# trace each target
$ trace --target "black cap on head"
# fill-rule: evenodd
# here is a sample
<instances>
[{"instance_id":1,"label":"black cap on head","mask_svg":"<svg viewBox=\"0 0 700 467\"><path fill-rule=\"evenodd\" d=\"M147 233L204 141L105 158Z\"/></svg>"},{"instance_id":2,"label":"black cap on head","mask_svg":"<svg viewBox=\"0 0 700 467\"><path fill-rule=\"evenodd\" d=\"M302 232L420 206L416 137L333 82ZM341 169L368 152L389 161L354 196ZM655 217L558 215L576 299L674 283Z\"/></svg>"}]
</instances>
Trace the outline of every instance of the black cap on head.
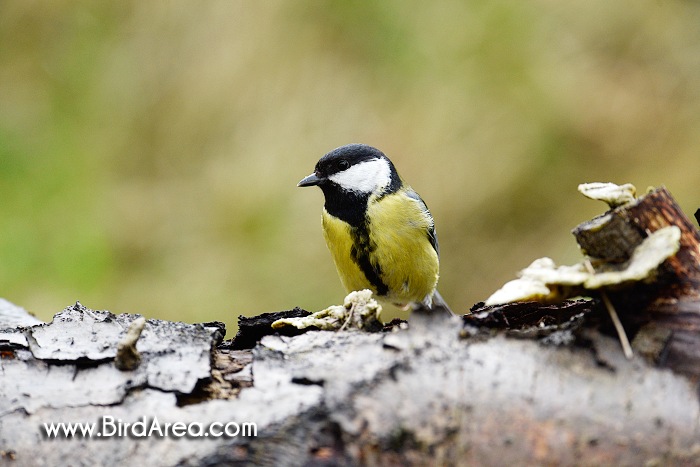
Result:
<instances>
[{"instance_id":1,"label":"black cap on head","mask_svg":"<svg viewBox=\"0 0 700 467\"><path fill-rule=\"evenodd\" d=\"M315 167L315 173L321 177L327 177L332 174L337 173L361 162L382 158L389 160L384 153L374 147L363 144L349 144L335 149L324 155L317 163Z\"/></svg>"}]
</instances>

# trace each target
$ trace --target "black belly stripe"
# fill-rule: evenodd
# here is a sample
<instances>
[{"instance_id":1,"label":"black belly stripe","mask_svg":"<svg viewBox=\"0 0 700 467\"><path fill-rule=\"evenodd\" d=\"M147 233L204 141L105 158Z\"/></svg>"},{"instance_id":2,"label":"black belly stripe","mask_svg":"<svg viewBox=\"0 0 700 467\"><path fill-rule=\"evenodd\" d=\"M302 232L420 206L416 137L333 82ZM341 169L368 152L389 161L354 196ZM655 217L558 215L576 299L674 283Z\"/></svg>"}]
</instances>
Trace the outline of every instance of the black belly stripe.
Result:
<instances>
[{"instance_id":1,"label":"black belly stripe","mask_svg":"<svg viewBox=\"0 0 700 467\"><path fill-rule=\"evenodd\" d=\"M383 281L381 277L382 271L379 265L373 266L370 260L370 255L377 247L370 242L368 221L366 215L370 194L343 190L337 185L333 183L325 183L320 186L324 193L326 211L331 215L347 223L351 228L351 234L353 245L350 252L352 260L357 264L367 280L375 290L377 295L384 296L388 294L389 288ZM392 183L385 194L395 191L402 186L398 175L392 175Z\"/></svg>"},{"instance_id":2,"label":"black belly stripe","mask_svg":"<svg viewBox=\"0 0 700 467\"><path fill-rule=\"evenodd\" d=\"M371 244L369 237L369 231L366 221L358 226L351 229L351 234L353 238L353 246L351 249L351 256L372 286L373 286L378 296L386 296L389 290L388 287L381 279L381 268L379 265L373 266L370 260L370 253L376 249L376 245Z\"/></svg>"}]
</instances>

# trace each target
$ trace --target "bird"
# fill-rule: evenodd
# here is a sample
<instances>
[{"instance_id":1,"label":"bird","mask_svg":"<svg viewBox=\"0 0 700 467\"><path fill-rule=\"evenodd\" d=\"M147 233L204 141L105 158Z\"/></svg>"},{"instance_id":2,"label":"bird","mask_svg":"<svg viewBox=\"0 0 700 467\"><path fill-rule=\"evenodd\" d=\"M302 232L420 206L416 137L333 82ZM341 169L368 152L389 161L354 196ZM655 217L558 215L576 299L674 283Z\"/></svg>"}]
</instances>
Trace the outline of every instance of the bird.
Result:
<instances>
[{"instance_id":1,"label":"bird","mask_svg":"<svg viewBox=\"0 0 700 467\"><path fill-rule=\"evenodd\" d=\"M342 284L348 293L369 288L380 301L391 303L401 307L417 309L436 309L441 307L453 314L437 290L439 275L439 248L434 219L422 198L402 180L391 160L380 149L364 144L348 144L332 150L319 159L312 173L298 183L298 187L318 186L322 190L325 200L322 213L323 233Z\"/></svg>"}]
</instances>

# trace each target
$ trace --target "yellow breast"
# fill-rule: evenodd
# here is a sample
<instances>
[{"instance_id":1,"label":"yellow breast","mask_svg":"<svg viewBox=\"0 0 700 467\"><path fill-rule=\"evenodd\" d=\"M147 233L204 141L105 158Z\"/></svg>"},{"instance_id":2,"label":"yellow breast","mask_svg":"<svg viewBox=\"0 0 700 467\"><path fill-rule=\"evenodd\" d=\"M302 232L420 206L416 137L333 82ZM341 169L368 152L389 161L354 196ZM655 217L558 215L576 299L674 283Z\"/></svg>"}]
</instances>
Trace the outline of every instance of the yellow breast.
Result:
<instances>
[{"instance_id":1,"label":"yellow breast","mask_svg":"<svg viewBox=\"0 0 700 467\"><path fill-rule=\"evenodd\" d=\"M438 281L439 265L437 253L430 243L427 233L431 222L430 218L424 214L421 204L401 192L379 198L370 198L367 210L367 218L371 220L362 228L354 228L323 210L323 228L325 237L343 285L348 292L368 288L376 293L385 293L385 298L394 303L421 302L435 290ZM376 276L368 279L366 271L370 264ZM358 258L363 255L368 262L364 268ZM377 279L381 281L378 288Z\"/></svg>"},{"instance_id":2,"label":"yellow breast","mask_svg":"<svg viewBox=\"0 0 700 467\"><path fill-rule=\"evenodd\" d=\"M331 215L324 209L322 217L323 230L325 239L332 256L342 284L345 289L349 292L357 290L370 289L376 293L375 289L370 283L360 268L357 262L353 260L352 254L352 250L354 242L351 225Z\"/></svg>"}]
</instances>

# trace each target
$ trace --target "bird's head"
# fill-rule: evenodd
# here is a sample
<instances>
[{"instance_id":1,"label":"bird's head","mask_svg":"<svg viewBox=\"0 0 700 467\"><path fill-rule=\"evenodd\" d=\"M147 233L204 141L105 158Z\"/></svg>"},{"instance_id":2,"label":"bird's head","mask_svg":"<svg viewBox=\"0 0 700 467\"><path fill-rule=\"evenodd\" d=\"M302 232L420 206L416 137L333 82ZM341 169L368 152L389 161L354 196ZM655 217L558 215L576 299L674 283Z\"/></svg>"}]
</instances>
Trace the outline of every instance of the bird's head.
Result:
<instances>
[{"instance_id":1,"label":"bird's head","mask_svg":"<svg viewBox=\"0 0 700 467\"><path fill-rule=\"evenodd\" d=\"M326 193L339 190L357 195L370 195L368 194L396 191L401 185L401 181L391 161L380 151L373 147L361 144L350 144L336 149L326 154L318 161L312 174L304 178L298 183L298 187L318 186Z\"/></svg>"}]
</instances>

